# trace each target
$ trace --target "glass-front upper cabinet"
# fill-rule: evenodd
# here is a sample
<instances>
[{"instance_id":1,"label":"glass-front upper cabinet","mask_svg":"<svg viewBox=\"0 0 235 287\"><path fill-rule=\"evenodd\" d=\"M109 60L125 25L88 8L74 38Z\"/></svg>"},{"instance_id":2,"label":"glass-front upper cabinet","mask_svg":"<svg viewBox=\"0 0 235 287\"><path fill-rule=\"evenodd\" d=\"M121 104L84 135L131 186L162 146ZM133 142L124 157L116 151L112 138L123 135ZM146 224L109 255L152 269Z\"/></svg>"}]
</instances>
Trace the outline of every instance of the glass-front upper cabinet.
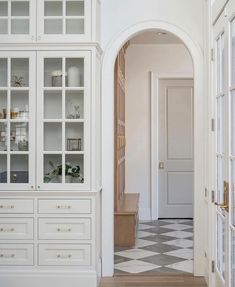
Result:
<instances>
[{"instance_id":1,"label":"glass-front upper cabinet","mask_svg":"<svg viewBox=\"0 0 235 287\"><path fill-rule=\"evenodd\" d=\"M87 42L98 39L99 21L99 13L100 5L98 0L0 0L0 43L10 43L14 42L18 43L33 42L46 42L50 43L59 42Z\"/></svg>"},{"instance_id":2,"label":"glass-front upper cabinet","mask_svg":"<svg viewBox=\"0 0 235 287\"><path fill-rule=\"evenodd\" d=\"M34 132L35 114L34 105L35 107L35 81L34 77L35 61L35 54L28 52L8 52L10 53L1 52L0 55L0 190L30 190L35 188L35 158L34 154L35 136Z\"/></svg>"},{"instance_id":3,"label":"glass-front upper cabinet","mask_svg":"<svg viewBox=\"0 0 235 287\"><path fill-rule=\"evenodd\" d=\"M36 2L33 0L0 0L0 42L30 42L36 40Z\"/></svg>"},{"instance_id":4,"label":"glass-front upper cabinet","mask_svg":"<svg viewBox=\"0 0 235 287\"><path fill-rule=\"evenodd\" d=\"M38 171L37 188L40 190L76 190L80 189L84 190L89 189L90 177L90 75L90 52L85 51L75 52L71 51L67 52L56 52L42 52L38 53L38 96L37 107L38 121L37 126L38 138L37 159Z\"/></svg>"},{"instance_id":5,"label":"glass-front upper cabinet","mask_svg":"<svg viewBox=\"0 0 235 287\"><path fill-rule=\"evenodd\" d=\"M45 42L67 42L72 41L76 42L83 41L91 41L91 0L39 0L38 3L38 26L38 41Z\"/></svg>"}]
</instances>

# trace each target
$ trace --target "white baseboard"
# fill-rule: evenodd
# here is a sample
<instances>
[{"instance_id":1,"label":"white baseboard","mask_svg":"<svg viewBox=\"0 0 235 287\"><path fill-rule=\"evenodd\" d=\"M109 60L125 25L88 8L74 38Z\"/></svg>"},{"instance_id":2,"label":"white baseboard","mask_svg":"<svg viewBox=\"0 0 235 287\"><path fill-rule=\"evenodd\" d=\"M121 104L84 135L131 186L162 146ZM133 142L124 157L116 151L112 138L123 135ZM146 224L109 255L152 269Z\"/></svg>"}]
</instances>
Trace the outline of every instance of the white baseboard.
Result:
<instances>
[{"instance_id":1,"label":"white baseboard","mask_svg":"<svg viewBox=\"0 0 235 287\"><path fill-rule=\"evenodd\" d=\"M5 287L55 287L66 287L64 286L73 287L98 287L98 282L97 277L95 272L79 273L78 274L74 273L70 273L66 274L65 272L59 273L47 272L43 273L39 272L28 273L24 272L20 273L8 272L5 273L1 272L0 275L0 286Z\"/></svg>"},{"instance_id":2,"label":"white baseboard","mask_svg":"<svg viewBox=\"0 0 235 287\"><path fill-rule=\"evenodd\" d=\"M142 221L150 221L151 219L151 212L150 208L140 208L139 211L139 220Z\"/></svg>"}]
</instances>

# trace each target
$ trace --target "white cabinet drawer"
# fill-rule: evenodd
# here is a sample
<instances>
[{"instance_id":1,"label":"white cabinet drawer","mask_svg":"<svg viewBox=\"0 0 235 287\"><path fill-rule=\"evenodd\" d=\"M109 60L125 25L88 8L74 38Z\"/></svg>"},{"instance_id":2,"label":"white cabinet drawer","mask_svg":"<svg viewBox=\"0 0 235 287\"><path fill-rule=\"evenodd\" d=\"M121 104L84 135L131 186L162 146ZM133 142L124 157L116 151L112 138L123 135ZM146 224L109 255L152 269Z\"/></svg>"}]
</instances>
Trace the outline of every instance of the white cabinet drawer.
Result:
<instances>
[{"instance_id":1,"label":"white cabinet drawer","mask_svg":"<svg viewBox=\"0 0 235 287\"><path fill-rule=\"evenodd\" d=\"M34 207L33 200L29 199L0 199L0 212L1 214L6 213L6 214L13 213L22 213L26 214L28 213L30 214L34 212Z\"/></svg>"},{"instance_id":2,"label":"white cabinet drawer","mask_svg":"<svg viewBox=\"0 0 235 287\"><path fill-rule=\"evenodd\" d=\"M31 218L0 218L0 240L5 239L33 239L33 219Z\"/></svg>"},{"instance_id":3,"label":"white cabinet drawer","mask_svg":"<svg viewBox=\"0 0 235 287\"><path fill-rule=\"evenodd\" d=\"M33 245L31 244L0 244L0 265L17 265L21 266L23 265L28 266L33 265Z\"/></svg>"},{"instance_id":4,"label":"white cabinet drawer","mask_svg":"<svg viewBox=\"0 0 235 287\"><path fill-rule=\"evenodd\" d=\"M46 266L60 265L63 266L86 266L90 265L91 261L91 246L86 244L83 245L75 244L40 244L39 247L39 265Z\"/></svg>"},{"instance_id":5,"label":"white cabinet drawer","mask_svg":"<svg viewBox=\"0 0 235 287\"><path fill-rule=\"evenodd\" d=\"M54 239L81 240L87 240L91 239L91 219L89 218L65 218L67 219L61 218L40 218L39 221L39 239Z\"/></svg>"},{"instance_id":6,"label":"white cabinet drawer","mask_svg":"<svg viewBox=\"0 0 235 287\"><path fill-rule=\"evenodd\" d=\"M90 214L91 212L91 199L57 199L59 200L53 199L39 199L38 203L39 207L38 206L39 213L46 214Z\"/></svg>"}]
</instances>

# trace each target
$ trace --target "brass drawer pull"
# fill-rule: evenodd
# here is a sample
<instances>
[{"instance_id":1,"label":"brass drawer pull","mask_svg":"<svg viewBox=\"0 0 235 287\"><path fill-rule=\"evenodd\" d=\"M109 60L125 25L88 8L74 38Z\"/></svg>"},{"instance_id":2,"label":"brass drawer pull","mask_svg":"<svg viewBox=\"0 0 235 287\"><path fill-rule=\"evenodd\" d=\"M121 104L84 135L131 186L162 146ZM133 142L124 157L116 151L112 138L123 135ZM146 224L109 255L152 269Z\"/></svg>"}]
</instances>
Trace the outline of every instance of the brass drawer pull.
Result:
<instances>
[{"instance_id":1,"label":"brass drawer pull","mask_svg":"<svg viewBox=\"0 0 235 287\"><path fill-rule=\"evenodd\" d=\"M72 257L72 255L71 254L65 255L58 254L57 257L57 258L64 259L68 259Z\"/></svg>"},{"instance_id":2,"label":"brass drawer pull","mask_svg":"<svg viewBox=\"0 0 235 287\"><path fill-rule=\"evenodd\" d=\"M6 229L8 228L3 229L5 228L0 228L0 232L13 232L16 230L14 228Z\"/></svg>"},{"instance_id":3,"label":"brass drawer pull","mask_svg":"<svg viewBox=\"0 0 235 287\"><path fill-rule=\"evenodd\" d=\"M5 205L0 205L0 209L14 209L14 205L4 206Z\"/></svg>"},{"instance_id":4,"label":"brass drawer pull","mask_svg":"<svg viewBox=\"0 0 235 287\"><path fill-rule=\"evenodd\" d=\"M59 209L71 209L71 206L69 205L57 205L56 208Z\"/></svg>"},{"instance_id":5,"label":"brass drawer pull","mask_svg":"<svg viewBox=\"0 0 235 287\"><path fill-rule=\"evenodd\" d=\"M15 254L0 254L0 258L14 258L15 256Z\"/></svg>"},{"instance_id":6,"label":"brass drawer pull","mask_svg":"<svg viewBox=\"0 0 235 287\"><path fill-rule=\"evenodd\" d=\"M57 228L57 231L60 232L70 232L73 230L70 228Z\"/></svg>"}]
</instances>

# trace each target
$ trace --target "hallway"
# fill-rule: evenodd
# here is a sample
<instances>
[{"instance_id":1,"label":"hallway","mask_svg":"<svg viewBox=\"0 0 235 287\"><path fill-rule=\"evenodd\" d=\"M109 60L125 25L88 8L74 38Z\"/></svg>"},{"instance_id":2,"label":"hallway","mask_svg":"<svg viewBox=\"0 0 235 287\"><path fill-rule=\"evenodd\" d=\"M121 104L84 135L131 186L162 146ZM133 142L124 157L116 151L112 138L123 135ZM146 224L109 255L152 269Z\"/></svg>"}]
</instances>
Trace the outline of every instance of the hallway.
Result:
<instances>
[{"instance_id":1,"label":"hallway","mask_svg":"<svg viewBox=\"0 0 235 287\"><path fill-rule=\"evenodd\" d=\"M193 273L193 221L185 219L167 219L161 220L140 223L138 227L137 239L135 248L116 248L115 253L115 275L138 274L146 275L161 274L181 274L183 273L188 274Z\"/></svg>"}]
</instances>

